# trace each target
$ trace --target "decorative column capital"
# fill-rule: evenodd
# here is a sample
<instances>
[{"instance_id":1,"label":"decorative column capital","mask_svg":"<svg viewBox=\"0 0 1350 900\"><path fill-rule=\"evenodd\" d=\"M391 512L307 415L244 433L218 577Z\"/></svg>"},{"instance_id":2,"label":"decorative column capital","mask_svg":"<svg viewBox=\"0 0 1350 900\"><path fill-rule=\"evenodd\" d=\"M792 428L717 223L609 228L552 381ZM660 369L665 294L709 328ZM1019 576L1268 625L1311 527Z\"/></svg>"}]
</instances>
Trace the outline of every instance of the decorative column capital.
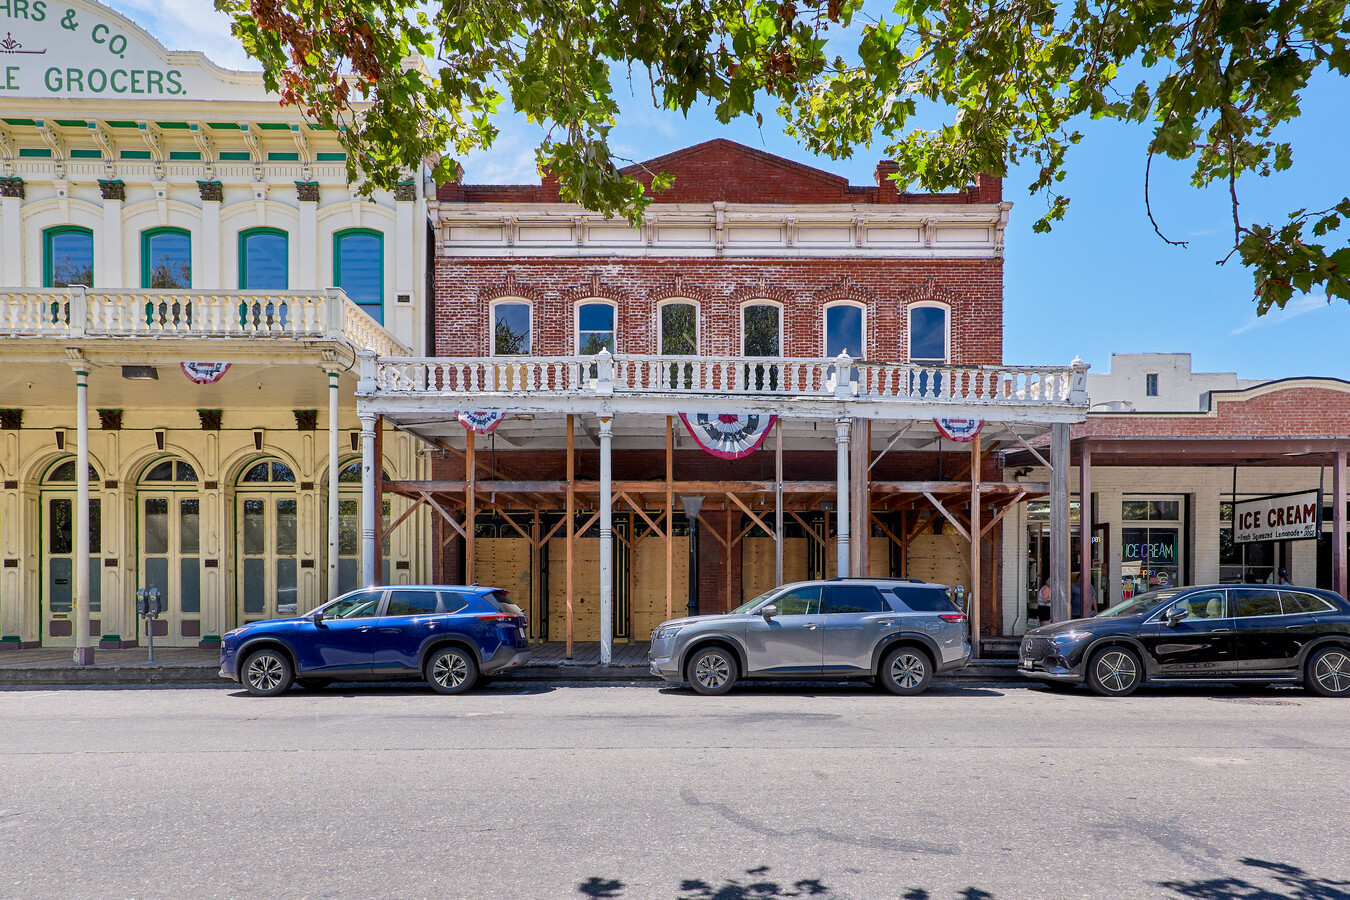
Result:
<instances>
[{"instance_id":1,"label":"decorative column capital","mask_svg":"<svg viewBox=\"0 0 1350 900\"><path fill-rule=\"evenodd\" d=\"M21 199L25 199L25 182L21 177L15 176L0 177L0 197L13 197Z\"/></svg>"},{"instance_id":2,"label":"decorative column capital","mask_svg":"<svg viewBox=\"0 0 1350 900\"><path fill-rule=\"evenodd\" d=\"M296 184L298 200L302 202L319 202L319 183L314 181L297 181Z\"/></svg>"},{"instance_id":3,"label":"decorative column capital","mask_svg":"<svg viewBox=\"0 0 1350 900\"><path fill-rule=\"evenodd\" d=\"M851 418L840 418L835 420L836 434L836 443L841 444L846 444L850 441L851 422Z\"/></svg>"},{"instance_id":4,"label":"decorative column capital","mask_svg":"<svg viewBox=\"0 0 1350 900\"><path fill-rule=\"evenodd\" d=\"M125 183L119 179L100 179L98 182L103 200L125 201Z\"/></svg>"},{"instance_id":5,"label":"decorative column capital","mask_svg":"<svg viewBox=\"0 0 1350 900\"><path fill-rule=\"evenodd\" d=\"M197 181L199 189L200 199L203 201L223 202L223 184L219 181L213 180Z\"/></svg>"}]
</instances>

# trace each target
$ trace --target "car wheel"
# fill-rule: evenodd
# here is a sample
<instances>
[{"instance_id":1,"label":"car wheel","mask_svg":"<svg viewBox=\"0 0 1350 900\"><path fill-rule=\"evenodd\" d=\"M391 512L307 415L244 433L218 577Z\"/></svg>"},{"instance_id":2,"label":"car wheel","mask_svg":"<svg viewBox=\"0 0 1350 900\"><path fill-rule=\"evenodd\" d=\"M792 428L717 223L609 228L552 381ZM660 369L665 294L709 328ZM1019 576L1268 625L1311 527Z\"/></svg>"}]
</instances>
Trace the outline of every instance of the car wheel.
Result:
<instances>
[{"instance_id":1,"label":"car wheel","mask_svg":"<svg viewBox=\"0 0 1350 900\"><path fill-rule=\"evenodd\" d=\"M426 664L426 680L432 689L442 694L458 694L469 690L474 685L478 675L477 664L469 652L461 648L452 646L443 648L433 653Z\"/></svg>"},{"instance_id":2,"label":"car wheel","mask_svg":"<svg viewBox=\"0 0 1350 900\"><path fill-rule=\"evenodd\" d=\"M1127 696L1135 691L1142 679L1141 664L1138 657L1131 651L1122 647L1107 647L1093 655L1088 665L1087 680L1092 690L1101 696L1118 697Z\"/></svg>"},{"instance_id":3,"label":"car wheel","mask_svg":"<svg viewBox=\"0 0 1350 900\"><path fill-rule=\"evenodd\" d=\"M686 671L689 683L696 692L706 695L719 695L727 693L735 683L738 677L738 663L729 651L719 647L710 647L695 652L688 663Z\"/></svg>"},{"instance_id":4,"label":"car wheel","mask_svg":"<svg viewBox=\"0 0 1350 900\"><path fill-rule=\"evenodd\" d=\"M325 688L333 683L334 679L324 678L302 678L295 679L299 686L307 690L319 690Z\"/></svg>"},{"instance_id":5,"label":"car wheel","mask_svg":"<svg viewBox=\"0 0 1350 900\"><path fill-rule=\"evenodd\" d=\"M1316 652L1307 662L1304 683L1307 689L1322 696L1331 697L1342 697L1350 695L1350 651L1340 647L1328 647Z\"/></svg>"},{"instance_id":6,"label":"car wheel","mask_svg":"<svg viewBox=\"0 0 1350 900\"><path fill-rule=\"evenodd\" d=\"M886 690L895 695L916 695L927 689L933 677L933 666L927 654L918 648L907 646L890 651L883 659L878 677L879 681Z\"/></svg>"},{"instance_id":7,"label":"car wheel","mask_svg":"<svg viewBox=\"0 0 1350 900\"><path fill-rule=\"evenodd\" d=\"M294 679L293 669L288 658L281 651L273 649L264 649L251 654L245 661L243 668L243 684L250 693L256 696L274 696L286 692L291 686Z\"/></svg>"}]
</instances>

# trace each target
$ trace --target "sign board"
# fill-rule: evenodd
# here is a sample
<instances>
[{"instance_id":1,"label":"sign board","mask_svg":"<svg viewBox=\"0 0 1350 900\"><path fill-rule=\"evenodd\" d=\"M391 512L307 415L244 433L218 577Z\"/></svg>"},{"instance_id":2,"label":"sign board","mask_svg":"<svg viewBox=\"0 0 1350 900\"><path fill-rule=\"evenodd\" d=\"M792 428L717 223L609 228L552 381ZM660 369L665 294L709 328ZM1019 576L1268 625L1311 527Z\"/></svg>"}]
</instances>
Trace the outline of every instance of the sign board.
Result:
<instances>
[{"instance_id":1,"label":"sign board","mask_svg":"<svg viewBox=\"0 0 1350 900\"><path fill-rule=\"evenodd\" d=\"M1320 489L1299 493L1273 495L1234 503L1233 537L1234 543L1247 543L1264 541L1317 539L1321 533L1322 499Z\"/></svg>"},{"instance_id":2,"label":"sign board","mask_svg":"<svg viewBox=\"0 0 1350 900\"><path fill-rule=\"evenodd\" d=\"M242 73L220 68L197 52L170 52L131 20L91 0L0 0L0 104L5 97L52 99L100 98L122 100L260 100L269 98L258 73Z\"/></svg>"}]
</instances>

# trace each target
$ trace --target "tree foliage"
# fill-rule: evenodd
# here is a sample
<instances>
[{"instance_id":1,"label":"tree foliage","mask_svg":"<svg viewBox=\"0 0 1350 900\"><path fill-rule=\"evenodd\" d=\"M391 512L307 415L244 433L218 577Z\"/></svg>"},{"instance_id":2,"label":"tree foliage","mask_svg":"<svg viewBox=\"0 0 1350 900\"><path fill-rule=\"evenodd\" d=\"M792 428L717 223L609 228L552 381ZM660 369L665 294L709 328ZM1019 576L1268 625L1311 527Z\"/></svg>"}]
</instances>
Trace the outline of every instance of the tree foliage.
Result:
<instances>
[{"instance_id":1,"label":"tree foliage","mask_svg":"<svg viewBox=\"0 0 1350 900\"><path fill-rule=\"evenodd\" d=\"M1325 290L1329 296L1350 299L1350 247L1328 242L1350 213L1350 198L1328 197L1323 210L1295 209L1283 223L1254 223L1241 215L1239 177L1284 171L1294 163L1293 146L1280 139L1279 127L1300 115L1300 99L1312 77L1350 75L1348 3L1316 0L901 0L879 18L860 0L444 0L426 6L402 0L216 0L276 91L326 127L341 128L351 172L372 187L390 187L425 159L438 158L437 177L450 176L454 156L490 146L497 132L491 119L504 99L548 134L536 152L538 165L558 178L564 199L637 221L650 198L636 178L623 172L607 141L617 115L616 80L649 84L654 105L679 112L708 101L721 121L758 113L756 102L776 102L792 133L814 151L842 158L879 140L899 165L898 181L929 191L964 187L979 173L1005 175L1013 164L1030 168L1030 189L1047 200L1036 231L1064 218L1070 199L1060 192L1070 151L1096 119L1118 119L1152 129L1140 190L1149 219L1147 174L1155 156L1191 161L1193 186L1224 185L1231 197L1234 253L1254 271L1259 312L1283 305L1295 291ZM946 116L936 130L913 127L921 105ZM650 173L657 192L669 183L660 173ZM847 35L849 55L831 57Z\"/></svg>"}]
</instances>

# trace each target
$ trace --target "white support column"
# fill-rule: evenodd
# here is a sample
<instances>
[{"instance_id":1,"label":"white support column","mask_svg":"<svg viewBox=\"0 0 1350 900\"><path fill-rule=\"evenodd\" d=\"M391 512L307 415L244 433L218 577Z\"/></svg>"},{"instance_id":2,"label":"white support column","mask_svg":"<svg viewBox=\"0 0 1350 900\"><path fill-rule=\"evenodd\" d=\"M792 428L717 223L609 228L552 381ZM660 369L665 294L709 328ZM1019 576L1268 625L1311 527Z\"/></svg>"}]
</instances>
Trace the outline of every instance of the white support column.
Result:
<instances>
[{"instance_id":1,"label":"white support column","mask_svg":"<svg viewBox=\"0 0 1350 900\"><path fill-rule=\"evenodd\" d=\"M612 428L612 417L603 414L599 419L600 459L599 480L600 484L600 663L604 666L610 665L612 657L613 591L612 475L611 458Z\"/></svg>"},{"instance_id":2,"label":"white support column","mask_svg":"<svg viewBox=\"0 0 1350 900\"><path fill-rule=\"evenodd\" d=\"M361 423L362 467L362 586L370 586L376 583L376 526L378 511L375 493L375 416L363 415L359 418Z\"/></svg>"},{"instance_id":3,"label":"white support column","mask_svg":"<svg viewBox=\"0 0 1350 900\"><path fill-rule=\"evenodd\" d=\"M339 432L338 428L339 416L339 372L335 369L327 369L329 394L328 429L328 506L327 539L328 579L327 597L331 600L339 594Z\"/></svg>"},{"instance_id":4,"label":"white support column","mask_svg":"<svg viewBox=\"0 0 1350 900\"><path fill-rule=\"evenodd\" d=\"M88 400L87 391L89 365L81 359L75 366L77 393L77 445L76 449L77 493L74 530L75 534L76 556L73 579L75 613L75 640L74 663L81 666L90 665L94 663L94 650L90 638L90 602L91 590L89 581L90 547L90 512Z\"/></svg>"},{"instance_id":5,"label":"white support column","mask_svg":"<svg viewBox=\"0 0 1350 900\"><path fill-rule=\"evenodd\" d=\"M850 510L849 487L850 437L851 419L841 418L836 421L837 475L836 499L837 533L837 576L842 577L850 577Z\"/></svg>"}]
</instances>

